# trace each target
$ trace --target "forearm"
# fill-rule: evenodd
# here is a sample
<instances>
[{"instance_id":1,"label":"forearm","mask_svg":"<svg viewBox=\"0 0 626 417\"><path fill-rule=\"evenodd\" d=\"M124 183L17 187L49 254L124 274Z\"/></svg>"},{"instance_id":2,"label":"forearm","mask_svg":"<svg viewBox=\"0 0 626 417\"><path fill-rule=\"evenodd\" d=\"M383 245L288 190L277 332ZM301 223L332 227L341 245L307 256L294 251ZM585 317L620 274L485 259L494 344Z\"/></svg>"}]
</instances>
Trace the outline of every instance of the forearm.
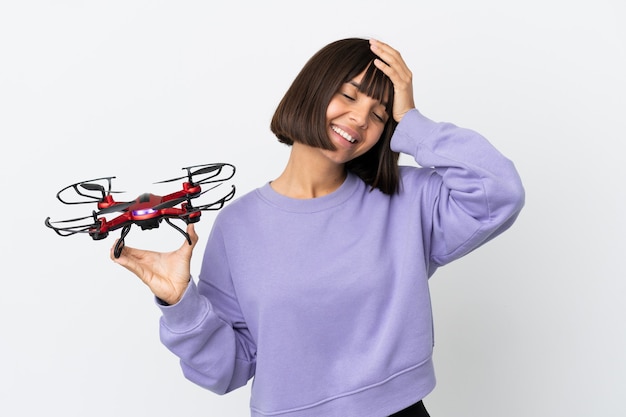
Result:
<instances>
[{"instance_id":1,"label":"forearm","mask_svg":"<svg viewBox=\"0 0 626 417\"><path fill-rule=\"evenodd\" d=\"M254 360L245 351L245 346L238 342L236 330L216 314L208 299L199 293L192 279L182 299L176 304L171 306L159 305L163 314L160 324L160 334L162 343L180 359L183 372L187 378L193 382L218 394L222 394L243 385L252 377L254 370Z\"/></svg>"},{"instance_id":2,"label":"forearm","mask_svg":"<svg viewBox=\"0 0 626 417\"><path fill-rule=\"evenodd\" d=\"M505 213L496 213L503 210L518 211L523 202L524 192L520 177L512 162L503 155L479 133L447 123L439 123L429 120L415 109L405 116L406 120L399 124L392 142L394 150L412 155L420 166L434 168L442 178L447 188L462 201L466 209L480 217L485 216L492 218L501 216L510 217ZM472 210L473 199L479 206ZM488 212L485 214L485 203L489 202Z\"/></svg>"},{"instance_id":3,"label":"forearm","mask_svg":"<svg viewBox=\"0 0 626 417\"><path fill-rule=\"evenodd\" d=\"M435 123L414 110L407 114L397 128L392 141L392 149L412 155L420 166L434 173L430 180L430 197L427 204L432 204L433 254L442 263L461 256L502 232L512 224L524 204L524 190L519 176L512 162L503 155L482 136L476 132L447 123Z\"/></svg>"}]
</instances>

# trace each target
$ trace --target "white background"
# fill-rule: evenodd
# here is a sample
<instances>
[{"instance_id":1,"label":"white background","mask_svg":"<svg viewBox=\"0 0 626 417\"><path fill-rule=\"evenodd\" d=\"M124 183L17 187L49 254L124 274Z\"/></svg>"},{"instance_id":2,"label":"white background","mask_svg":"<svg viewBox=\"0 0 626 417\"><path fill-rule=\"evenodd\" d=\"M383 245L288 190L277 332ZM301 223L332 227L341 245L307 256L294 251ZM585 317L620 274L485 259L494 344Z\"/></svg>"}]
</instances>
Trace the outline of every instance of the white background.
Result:
<instances>
[{"instance_id":1,"label":"white background","mask_svg":"<svg viewBox=\"0 0 626 417\"><path fill-rule=\"evenodd\" d=\"M241 195L279 174L289 151L275 140L267 127L276 105L304 62L328 41L351 36L378 38L398 48L413 71L417 105L428 117L479 130L517 164L527 191L527 204L516 224L507 233L463 259L440 270L431 281L435 312L437 388L425 401L433 417L626 416L626 308L624 146L626 127L626 40L624 3L618 0L436 1L177 1L5 1L0 7L0 175L1 274L0 301L0 413L4 416L247 416L249 387L221 397L199 388L184 379L175 358L158 342L158 312L146 286L107 258L113 237L95 243L86 234L63 239L42 225L44 218L75 215L53 197L59 189L73 182L108 175L117 176L115 187L129 191L128 199L152 189L152 182L179 175L184 165L229 161L238 167L236 184ZM179 233L166 226L156 230L131 232L126 243L165 251L183 243ZM214 215L207 213L196 228L202 237L192 266L195 274Z\"/></svg>"}]
</instances>

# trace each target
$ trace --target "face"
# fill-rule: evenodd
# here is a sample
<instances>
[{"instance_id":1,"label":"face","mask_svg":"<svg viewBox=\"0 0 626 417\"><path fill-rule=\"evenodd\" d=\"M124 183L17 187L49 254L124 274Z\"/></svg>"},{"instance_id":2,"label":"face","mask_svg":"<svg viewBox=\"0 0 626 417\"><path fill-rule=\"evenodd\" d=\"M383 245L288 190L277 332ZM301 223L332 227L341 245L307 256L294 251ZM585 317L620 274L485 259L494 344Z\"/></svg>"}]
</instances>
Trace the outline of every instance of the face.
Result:
<instances>
[{"instance_id":1,"label":"face","mask_svg":"<svg viewBox=\"0 0 626 417\"><path fill-rule=\"evenodd\" d=\"M328 136L337 149L333 151L325 150L326 155L338 163L345 163L369 151L378 141L384 129L388 116L386 112L384 103L374 99L359 91L359 85L363 72L352 80L342 85L339 90L332 98L328 106L326 115Z\"/></svg>"}]
</instances>

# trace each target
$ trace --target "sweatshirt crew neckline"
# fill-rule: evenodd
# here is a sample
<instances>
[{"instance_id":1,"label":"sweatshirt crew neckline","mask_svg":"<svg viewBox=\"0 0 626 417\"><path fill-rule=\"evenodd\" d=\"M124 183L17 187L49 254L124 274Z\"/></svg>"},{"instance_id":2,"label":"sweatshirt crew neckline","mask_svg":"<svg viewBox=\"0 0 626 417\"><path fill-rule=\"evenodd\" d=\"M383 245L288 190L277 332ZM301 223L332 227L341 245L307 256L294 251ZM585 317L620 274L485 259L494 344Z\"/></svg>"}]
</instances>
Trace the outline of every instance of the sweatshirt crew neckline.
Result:
<instances>
[{"instance_id":1,"label":"sweatshirt crew neckline","mask_svg":"<svg viewBox=\"0 0 626 417\"><path fill-rule=\"evenodd\" d=\"M354 173L348 171L346 178L342 184L334 191L326 195L319 197L304 199L299 199L286 196L275 191L268 182L263 186L256 190L260 198L269 204L285 211L297 213L313 213L333 208L347 201L353 193L357 190L360 180Z\"/></svg>"}]
</instances>

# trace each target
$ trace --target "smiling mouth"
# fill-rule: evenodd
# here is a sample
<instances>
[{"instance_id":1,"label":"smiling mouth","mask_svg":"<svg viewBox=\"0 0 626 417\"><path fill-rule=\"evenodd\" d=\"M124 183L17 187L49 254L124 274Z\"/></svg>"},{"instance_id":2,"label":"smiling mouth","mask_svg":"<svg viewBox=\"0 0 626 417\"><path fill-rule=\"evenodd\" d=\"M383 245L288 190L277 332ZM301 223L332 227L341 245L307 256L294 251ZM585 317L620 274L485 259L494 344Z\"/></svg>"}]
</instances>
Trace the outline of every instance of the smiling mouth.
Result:
<instances>
[{"instance_id":1,"label":"smiling mouth","mask_svg":"<svg viewBox=\"0 0 626 417\"><path fill-rule=\"evenodd\" d=\"M346 140L351 143L355 143L358 141L349 134L338 127L334 126L331 126L331 128L334 132L338 134Z\"/></svg>"}]
</instances>

